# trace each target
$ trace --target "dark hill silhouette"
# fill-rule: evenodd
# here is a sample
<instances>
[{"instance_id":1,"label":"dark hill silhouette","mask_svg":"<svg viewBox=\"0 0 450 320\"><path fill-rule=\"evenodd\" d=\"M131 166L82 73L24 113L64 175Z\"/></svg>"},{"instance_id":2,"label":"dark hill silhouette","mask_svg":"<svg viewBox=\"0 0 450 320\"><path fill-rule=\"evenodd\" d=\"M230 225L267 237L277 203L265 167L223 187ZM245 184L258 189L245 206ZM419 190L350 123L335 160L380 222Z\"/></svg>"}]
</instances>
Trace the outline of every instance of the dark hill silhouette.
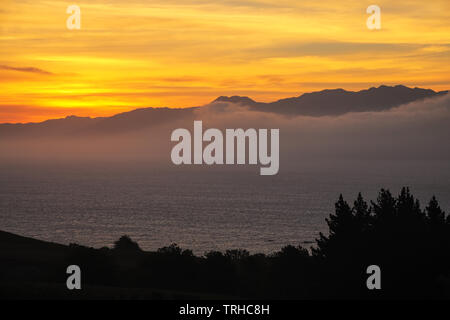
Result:
<instances>
[{"instance_id":1,"label":"dark hill silhouette","mask_svg":"<svg viewBox=\"0 0 450 320\"><path fill-rule=\"evenodd\" d=\"M195 110L199 108L217 108L226 111L223 107L225 103L233 103L238 105L247 106L251 110L294 116L304 115L311 116L335 116L351 112L361 112L368 111L377 112L390 109L403 104L427 98L435 97L447 93L447 91L437 92L429 89L411 88L399 85L394 87L385 86L354 92L341 89L326 90L304 94L298 97L284 99L269 103L257 102L247 97L234 96L230 97L221 96L206 106L174 109L170 108L143 108L117 114L110 117L99 117L95 118L71 116L61 119L48 120L40 123L12 124L0 124L0 137L12 136L17 137L49 136L70 135L75 133L96 134L94 133L107 134L138 130L148 127L169 123L180 119L191 120L195 117Z\"/></svg>"}]
</instances>

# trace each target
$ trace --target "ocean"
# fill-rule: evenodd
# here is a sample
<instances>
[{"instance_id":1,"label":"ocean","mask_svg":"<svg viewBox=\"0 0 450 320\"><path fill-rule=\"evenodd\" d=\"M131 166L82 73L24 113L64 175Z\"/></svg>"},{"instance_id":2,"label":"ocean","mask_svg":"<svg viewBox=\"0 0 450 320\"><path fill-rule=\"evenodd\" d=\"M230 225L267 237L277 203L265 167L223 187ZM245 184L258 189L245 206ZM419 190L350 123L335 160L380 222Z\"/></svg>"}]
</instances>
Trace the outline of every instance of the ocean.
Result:
<instances>
[{"instance_id":1,"label":"ocean","mask_svg":"<svg viewBox=\"0 0 450 320\"><path fill-rule=\"evenodd\" d=\"M397 160L388 162L376 161L369 163L364 161L342 162L331 161L320 163L299 164L286 170L280 169L279 174L274 176L259 176L259 168L224 168L200 167L186 168L174 166L162 168L147 166L143 164L117 164L109 163L90 165L0 164L0 230L35 238L65 244L74 243L95 247L111 246L121 235L128 235L146 250L154 250L174 243L199 255L211 250L246 249L253 253L271 253L289 244L310 248L321 232L327 234L326 218L334 211L334 204L341 193L348 202L352 203L360 191L367 200L375 200L380 187L390 189L395 196L399 193L402 186L409 186L413 194L420 198L423 209L432 195L436 195L442 207L447 213L450 209L450 165L445 162Z\"/></svg>"}]
</instances>

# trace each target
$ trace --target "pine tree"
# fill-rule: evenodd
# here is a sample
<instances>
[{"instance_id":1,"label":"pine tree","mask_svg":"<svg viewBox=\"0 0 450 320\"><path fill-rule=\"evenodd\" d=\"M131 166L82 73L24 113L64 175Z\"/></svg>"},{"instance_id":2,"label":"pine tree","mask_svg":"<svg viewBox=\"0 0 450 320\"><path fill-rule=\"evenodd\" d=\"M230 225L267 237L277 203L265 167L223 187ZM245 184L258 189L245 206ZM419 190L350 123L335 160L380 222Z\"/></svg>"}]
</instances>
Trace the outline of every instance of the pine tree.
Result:
<instances>
[{"instance_id":1,"label":"pine tree","mask_svg":"<svg viewBox=\"0 0 450 320\"><path fill-rule=\"evenodd\" d=\"M444 224L445 222L445 212L441 209L435 196L433 196L428 205L426 208L426 214L430 222L434 224Z\"/></svg>"}]
</instances>

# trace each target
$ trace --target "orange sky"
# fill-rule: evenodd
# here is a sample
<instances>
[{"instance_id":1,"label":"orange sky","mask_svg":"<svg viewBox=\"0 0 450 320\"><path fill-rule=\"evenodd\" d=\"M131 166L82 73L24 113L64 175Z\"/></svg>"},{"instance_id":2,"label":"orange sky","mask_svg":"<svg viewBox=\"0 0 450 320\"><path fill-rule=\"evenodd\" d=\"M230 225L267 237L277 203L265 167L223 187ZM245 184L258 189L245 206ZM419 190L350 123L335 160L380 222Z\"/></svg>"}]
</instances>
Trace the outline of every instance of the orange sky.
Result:
<instances>
[{"instance_id":1,"label":"orange sky","mask_svg":"<svg viewBox=\"0 0 450 320\"><path fill-rule=\"evenodd\" d=\"M374 2L356 1L238 0L89 0L69 2L60 0L2 0L0 11L0 123L38 121L74 114L81 116L102 116L142 107L185 107L205 104L221 95L247 95L258 101L271 101L315 90L340 87L355 90L386 84L400 84L443 90L450 89L450 4L449 0L417 1L376 1L381 8L382 30L371 31L366 28L366 8ZM66 25L66 7L75 3L81 7L81 30L67 30Z\"/></svg>"}]
</instances>

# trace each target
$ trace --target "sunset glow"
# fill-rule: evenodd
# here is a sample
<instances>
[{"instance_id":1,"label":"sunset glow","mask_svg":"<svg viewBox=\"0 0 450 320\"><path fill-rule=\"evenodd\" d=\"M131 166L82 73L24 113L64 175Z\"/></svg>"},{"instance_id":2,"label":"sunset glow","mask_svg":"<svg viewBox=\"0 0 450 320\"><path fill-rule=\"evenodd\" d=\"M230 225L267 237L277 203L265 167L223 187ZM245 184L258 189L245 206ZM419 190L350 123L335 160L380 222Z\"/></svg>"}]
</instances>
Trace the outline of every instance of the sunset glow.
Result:
<instances>
[{"instance_id":1,"label":"sunset glow","mask_svg":"<svg viewBox=\"0 0 450 320\"><path fill-rule=\"evenodd\" d=\"M350 90L358 90L373 86L401 84L441 90L450 89L450 1L436 0L431 4L421 1L376 1L381 8L382 30L368 30L366 8L373 3L361 1L307 1L227 0L217 1L195 0L89 0L70 2L59 0L3 0L0 10L0 123L39 121L74 114L80 116L105 116L142 107L188 107L206 104L221 95L245 95L259 101L271 101L312 91L338 87ZM81 7L81 30L68 30L66 9L71 3Z\"/></svg>"}]
</instances>

